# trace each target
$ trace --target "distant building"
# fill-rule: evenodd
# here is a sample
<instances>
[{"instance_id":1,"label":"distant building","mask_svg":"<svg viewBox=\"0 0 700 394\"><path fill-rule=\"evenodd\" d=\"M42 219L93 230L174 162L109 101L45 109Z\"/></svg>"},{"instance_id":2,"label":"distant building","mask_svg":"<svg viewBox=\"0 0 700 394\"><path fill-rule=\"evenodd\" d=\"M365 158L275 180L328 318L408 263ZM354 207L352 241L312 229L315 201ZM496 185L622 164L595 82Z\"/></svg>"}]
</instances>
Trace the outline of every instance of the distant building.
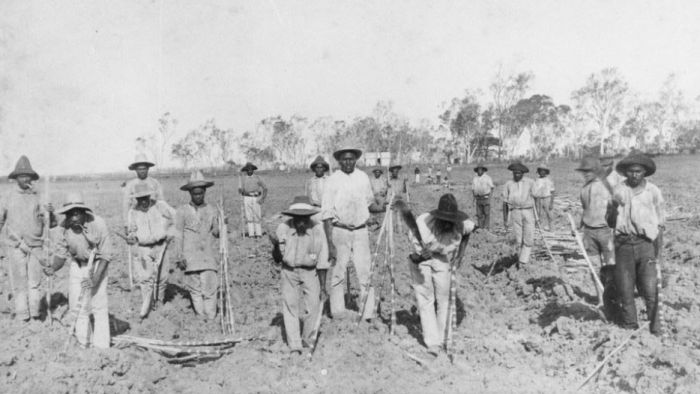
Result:
<instances>
[{"instance_id":1,"label":"distant building","mask_svg":"<svg viewBox=\"0 0 700 394\"><path fill-rule=\"evenodd\" d=\"M390 165L391 161L391 152L367 152L363 154L365 166L369 167L378 166L386 166Z\"/></svg>"}]
</instances>

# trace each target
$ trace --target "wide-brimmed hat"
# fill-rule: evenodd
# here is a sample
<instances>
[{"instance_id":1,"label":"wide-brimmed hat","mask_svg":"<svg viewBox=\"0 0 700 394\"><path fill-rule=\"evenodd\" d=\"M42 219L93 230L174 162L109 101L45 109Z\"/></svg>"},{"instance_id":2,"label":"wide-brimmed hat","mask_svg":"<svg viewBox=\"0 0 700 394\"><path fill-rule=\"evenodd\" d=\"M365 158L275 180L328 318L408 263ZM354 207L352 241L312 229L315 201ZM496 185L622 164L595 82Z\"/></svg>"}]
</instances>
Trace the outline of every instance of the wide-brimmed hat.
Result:
<instances>
[{"instance_id":1,"label":"wide-brimmed hat","mask_svg":"<svg viewBox=\"0 0 700 394\"><path fill-rule=\"evenodd\" d=\"M16 179L20 175L29 175L33 181L39 180L39 176L32 168L28 158L23 154L18 160L16 164L15 169L9 174L8 179Z\"/></svg>"},{"instance_id":2,"label":"wide-brimmed hat","mask_svg":"<svg viewBox=\"0 0 700 394\"><path fill-rule=\"evenodd\" d=\"M618 173L625 176L626 169L630 166L635 165L639 165L645 168L645 176L650 176L654 174L656 170L656 166L653 160L649 157L645 155L641 154L633 154L635 155L630 155L618 162L615 168Z\"/></svg>"},{"instance_id":3,"label":"wide-brimmed hat","mask_svg":"<svg viewBox=\"0 0 700 394\"><path fill-rule=\"evenodd\" d=\"M213 186L214 182L206 180L205 179L201 171L196 171L191 174L190 179L188 183L179 188L184 191L189 191L195 188L207 188Z\"/></svg>"},{"instance_id":4,"label":"wide-brimmed hat","mask_svg":"<svg viewBox=\"0 0 700 394\"><path fill-rule=\"evenodd\" d=\"M333 157L337 160L339 159L340 155L346 152L351 152L355 154L357 160L358 159L360 158L362 154L361 150L354 147L347 146L337 150L333 153Z\"/></svg>"},{"instance_id":5,"label":"wide-brimmed hat","mask_svg":"<svg viewBox=\"0 0 700 394\"><path fill-rule=\"evenodd\" d=\"M455 223L462 222L468 218L468 215L458 209L457 201L453 194L447 193L440 198L437 209L432 210L430 213L435 218Z\"/></svg>"},{"instance_id":6,"label":"wide-brimmed hat","mask_svg":"<svg viewBox=\"0 0 700 394\"><path fill-rule=\"evenodd\" d=\"M537 168L536 172L544 171L545 172L548 174L551 172L549 167L545 164L540 164Z\"/></svg>"},{"instance_id":7,"label":"wide-brimmed hat","mask_svg":"<svg viewBox=\"0 0 700 394\"><path fill-rule=\"evenodd\" d=\"M402 166L400 165L389 166L389 171L391 171L395 169L400 170L402 169Z\"/></svg>"},{"instance_id":8,"label":"wide-brimmed hat","mask_svg":"<svg viewBox=\"0 0 700 394\"><path fill-rule=\"evenodd\" d=\"M529 171L528 167L527 167L523 164L519 162L515 162L510 164L507 168L510 171L519 171L523 173L528 173Z\"/></svg>"},{"instance_id":9,"label":"wide-brimmed hat","mask_svg":"<svg viewBox=\"0 0 700 394\"><path fill-rule=\"evenodd\" d=\"M66 201L61 208L56 209L56 213L61 214L65 214L70 211L74 209L82 209L88 213L92 214L92 210L85 204L82 193L78 192L72 192L67 194Z\"/></svg>"},{"instance_id":10,"label":"wide-brimmed hat","mask_svg":"<svg viewBox=\"0 0 700 394\"><path fill-rule=\"evenodd\" d=\"M134 186L134 190L132 194L131 195L132 198L136 198L148 196L152 196L154 193L154 191L152 187L146 183L139 183Z\"/></svg>"},{"instance_id":11,"label":"wide-brimmed hat","mask_svg":"<svg viewBox=\"0 0 700 394\"><path fill-rule=\"evenodd\" d=\"M310 169L314 170L317 165L321 165L325 168L325 172L330 170L330 166L328 162L327 163L323 157L319 155L316 158L310 165Z\"/></svg>"},{"instance_id":12,"label":"wide-brimmed hat","mask_svg":"<svg viewBox=\"0 0 700 394\"><path fill-rule=\"evenodd\" d=\"M130 170L134 170L140 165L145 165L150 168L151 167L155 165L153 162L149 161L147 155L143 153L140 153L135 156L135 159L133 163L129 165L128 169Z\"/></svg>"},{"instance_id":13,"label":"wide-brimmed hat","mask_svg":"<svg viewBox=\"0 0 700 394\"><path fill-rule=\"evenodd\" d=\"M474 172L477 172L480 168L484 170L484 171L488 171L488 169L484 164L480 163L474 167Z\"/></svg>"},{"instance_id":14,"label":"wide-brimmed hat","mask_svg":"<svg viewBox=\"0 0 700 394\"><path fill-rule=\"evenodd\" d=\"M243 172L247 172L249 169L256 170L259 168L250 162L246 162L246 164L242 167L240 171Z\"/></svg>"},{"instance_id":15,"label":"wide-brimmed hat","mask_svg":"<svg viewBox=\"0 0 700 394\"><path fill-rule=\"evenodd\" d=\"M311 203L309 197L305 196L296 196L291 204L287 210L282 211L282 214L290 216L310 216L315 214L319 212Z\"/></svg>"},{"instance_id":16,"label":"wide-brimmed hat","mask_svg":"<svg viewBox=\"0 0 700 394\"><path fill-rule=\"evenodd\" d=\"M582 159L580 164L579 167L574 170L579 171L596 171L600 169L600 164L599 160L594 157L588 156Z\"/></svg>"}]
</instances>

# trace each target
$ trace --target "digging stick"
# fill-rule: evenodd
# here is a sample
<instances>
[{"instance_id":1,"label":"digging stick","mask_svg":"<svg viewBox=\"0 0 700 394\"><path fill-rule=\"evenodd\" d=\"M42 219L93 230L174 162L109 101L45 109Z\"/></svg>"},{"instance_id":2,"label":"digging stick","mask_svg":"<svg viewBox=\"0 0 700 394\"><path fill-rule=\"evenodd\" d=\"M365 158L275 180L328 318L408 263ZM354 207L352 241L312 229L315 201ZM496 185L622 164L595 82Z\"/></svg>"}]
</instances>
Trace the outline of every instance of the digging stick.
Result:
<instances>
[{"instance_id":1,"label":"digging stick","mask_svg":"<svg viewBox=\"0 0 700 394\"><path fill-rule=\"evenodd\" d=\"M51 255L50 233L49 234L51 220L50 213L47 208L44 211L44 237L43 244L46 261L46 264L51 264L51 260L52 254ZM46 280L47 288L46 294L47 314L48 325L51 327L53 319L51 307L52 280L52 276L47 276ZM44 192L45 204L50 203L50 176L47 175L44 182Z\"/></svg>"},{"instance_id":2,"label":"digging stick","mask_svg":"<svg viewBox=\"0 0 700 394\"><path fill-rule=\"evenodd\" d=\"M457 324L456 303L457 277L456 273L457 267L460 264L469 241L469 234L467 234L462 236L456 256L450 261L450 284L448 310L447 316L445 340L444 344L445 350L451 362L453 361L454 353L454 345L453 334Z\"/></svg>"},{"instance_id":3,"label":"digging stick","mask_svg":"<svg viewBox=\"0 0 700 394\"><path fill-rule=\"evenodd\" d=\"M128 266L129 280L130 290L133 290L134 285L133 274L133 262L132 249L131 245L127 244L128 260ZM127 216L127 221L128 231L131 232L132 220L132 212L130 207Z\"/></svg>"},{"instance_id":4,"label":"digging stick","mask_svg":"<svg viewBox=\"0 0 700 394\"><path fill-rule=\"evenodd\" d=\"M630 340L641 332L645 327L646 329L647 324L644 324L636 330L631 333L621 344L610 352L594 369L580 385L578 386L577 391L581 390L599 371L609 360L612 356L621 350Z\"/></svg>"},{"instance_id":5,"label":"digging stick","mask_svg":"<svg viewBox=\"0 0 700 394\"><path fill-rule=\"evenodd\" d=\"M371 288L376 258L377 258L382 238L387 230L388 220L386 214L381 225L380 231L378 236L374 254L370 262L370 272L368 284L365 286L365 290L360 303L360 313L357 320L357 325L362 321L362 317L366 309L369 292ZM389 206L393 202L394 194L392 193L389 200Z\"/></svg>"},{"instance_id":6,"label":"digging stick","mask_svg":"<svg viewBox=\"0 0 700 394\"><path fill-rule=\"evenodd\" d=\"M81 290L78 301L78 311L77 315L71 324L68 334L68 336L64 344L63 349L59 356L67 354L66 353L76 327L78 320L82 314L86 313L86 307L88 303L88 299L90 296L91 289L80 288ZM99 260L97 265L94 264L94 260L96 255L96 249L92 249L89 256L87 264L87 271L90 272L96 270Z\"/></svg>"},{"instance_id":7,"label":"digging stick","mask_svg":"<svg viewBox=\"0 0 700 394\"><path fill-rule=\"evenodd\" d=\"M160 284L160 274L165 254L170 242L167 238L158 257L157 264L155 268L155 275L152 292L152 300L154 306L158 300L158 296Z\"/></svg>"},{"instance_id":8,"label":"digging stick","mask_svg":"<svg viewBox=\"0 0 700 394\"><path fill-rule=\"evenodd\" d=\"M317 347L320 335L320 329L323 313L324 306L327 299L327 297L322 296L320 300L320 304L319 308L314 324L313 329L310 336L313 339L310 348L308 356L310 360L311 359Z\"/></svg>"},{"instance_id":9,"label":"digging stick","mask_svg":"<svg viewBox=\"0 0 700 394\"><path fill-rule=\"evenodd\" d=\"M537 230L540 236L541 237L548 255L552 261L552 262L556 263L556 261L553 254L543 233L541 227L538 214L537 213L537 209L533 206L533 211Z\"/></svg>"},{"instance_id":10,"label":"digging stick","mask_svg":"<svg viewBox=\"0 0 700 394\"><path fill-rule=\"evenodd\" d=\"M390 214L389 221L389 226L390 230L387 235L388 239L387 243L389 251L389 257L388 255L389 264L388 264L390 280L390 327L390 335L394 334L397 318L396 320L395 301L395 287L394 264L393 258L394 256L394 232L393 211L388 213Z\"/></svg>"},{"instance_id":11,"label":"digging stick","mask_svg":"<svg viewBox=\"0 0 700 394\"><path fill-rule=\"evenodd\" d=\"M584 246L580 233L576 229L575 223L571 214L567 214L571 228L573 234L580 251L582 254L585 260L594 280L594 284L598 290L599 295L598 300L598 305L600 308L603 304L602 295L604 291L604 288L598 277L587 253Z\"/></svg>"},{"instance_id":12,"label":"digging stick","mask_svg":"<svg viewBox=\"0 0 700 394\"><path fill-rule=\"evenodd\" d=\"M242 189L242 180L240 172L239 171L238 178L238 183L239 193L241 197L240 210L240 229L241 237L245 237L245 206L244 197Z\"/></svg>"}]
</instances>

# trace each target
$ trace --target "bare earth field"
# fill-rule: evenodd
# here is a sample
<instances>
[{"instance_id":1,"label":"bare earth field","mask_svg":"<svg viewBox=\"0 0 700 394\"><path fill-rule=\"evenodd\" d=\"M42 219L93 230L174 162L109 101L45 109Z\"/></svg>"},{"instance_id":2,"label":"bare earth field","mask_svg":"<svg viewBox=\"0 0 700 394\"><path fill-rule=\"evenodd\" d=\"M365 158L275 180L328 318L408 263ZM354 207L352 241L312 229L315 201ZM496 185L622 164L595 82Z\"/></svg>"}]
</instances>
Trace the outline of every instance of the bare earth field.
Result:
<instances>
[{"instance_id":1,"label":"bare earth field","mask_svg":"<svg viewBox=\"0 0 700 394\"><path fill-rule=\"evenodd\" d=\"M9 283L4 263L0 282L0 393L122 393L337 392L412 393L464 392L487 393L572 393L603 358L631 333L602 321L591 307L596 304L595 291L587 271L557 254L555 263L541 255L525 269L509 268L514 250L511 239L501 231L480 232L472 236L459 276L455 363L443 355L434 360L424 351L406 258L409 251L405 234L396 234L398 324L394 337L388 334L389 315L388 302L381 302L381 320L361 324L324 318L319 346L313 360L288 354L282 335L278 270L272 265L268 240L242 239L239 229L240 198L232 191L238 186L235 176L214 179L218 185L208 191L208 202L215 203L222 183L229 215L231 267L237 335L244 339L232 353L212 362L194 365L172 365L159 355L131 347L84 351L73 345L64 358L57 358L68 332L65 267L56 277L53 296L54 316L65 319L50 326L45 322L20 323L13 320L7 299ZM644 331L608 361L599 375L584 386L583 392L612 393L695 393L700 391L700 243L700 179L697 175L698 156L657 157L658 173L649 179L663 190L670 217L684 219L668 221L663 263L663 335L657 338ZM197 340L221 338L219 320L205 322L194 315L182 286L182 275L177 269L173 272L166 302L143 322L138 322L139 291L129 291L125 243L115 237L122 258L110 266L108 291L113 327L118 333L165 340ZM66 190L82 189L89 204L112 225L121 225L119 181L52 184L55 204L61 204ZM311 173L263 174L271 192L263 213L271 229L280 221L278 214L296 194L303 194L303 182ZM577 200L582 180L573 170L577 163L564 161L552 164L552 177L563 200ZM418 184L410 189L415 214L434 208L445 188ZM452 191L469 214L474 211L468 186L474 173L469 166L453 169L456 184ZM188 201L188 195L178 189L185 179L162 179L168 201L175 206ZM555 232L568 234L567 211L576 213L570 204L557 204ZM489 172L499 187L511 176L504 165L492 165ZM388 299L388 277L382 264L374 277L384 299ZM497 197L492 205L492 222L502 228L501 201ZM356 309L359 288L353 276L350 306ZM487 283L486 273L494 262L498 263ZM639 300L640 319L645 320L643 303ZM410 358L408 354L427 361L424 366Z\"/></svg>"}]
</instances>

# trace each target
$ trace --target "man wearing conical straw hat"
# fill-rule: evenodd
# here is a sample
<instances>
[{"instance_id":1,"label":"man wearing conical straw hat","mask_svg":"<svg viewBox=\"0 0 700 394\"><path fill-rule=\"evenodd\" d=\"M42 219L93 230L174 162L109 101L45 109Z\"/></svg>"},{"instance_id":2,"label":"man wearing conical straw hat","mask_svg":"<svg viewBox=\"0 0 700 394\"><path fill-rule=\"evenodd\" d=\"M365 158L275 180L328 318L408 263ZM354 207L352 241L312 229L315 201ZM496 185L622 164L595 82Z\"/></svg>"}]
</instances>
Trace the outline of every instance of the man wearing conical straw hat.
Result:
<instances>
[{"instance_id":1,"label":"man wearing conical straw hat","mask_svg":"<svg viewBox=\"0 0 700 394\"><path fill-rule=\"evenodd\" d=\"M128 224L128 215L129 209L133 208L136 204L136 200L132 197L135 191L136 184L144 184L150 187L153 192L152 199L157 201L164 200L164 196L161 185L156 179L149 175L149 169L155 165L153 162L149 161L146 155L142 153L136 155L134 162L129 165L128 169L135 172L137 176L125 183L123 199L123 211L125 225Z\"/></svg>"},{"instance_id":2,"label":"man wearing conical straw hat","mask_svg":"<svg viewBox=\"0 0 700 394\"><path fill-rule=\"evenodd\" d=\"M21 156L12 172L8 178L16 181L16 186L4 196L0 202L0 227L3 231L8 258L12 290L15 300L15 316L20 320L39 319L40 313L42 269L42 252L45 223L39 195L32 187L32 182L39 179L39 175L33 170L27 156ZM54 209L49 205L49 212Z\"/></svg>"},{"instance_id":3,"label":"man wearing conical straw hat","mask_svg":"<svg viewBox=\"0 0 700 394\"><path fill-rule=\"evenodd\" d=\"M155 201L153 197L154 191L146 183L136 184L131 198L136 198L136 206L131 210L130 215L132 223L128 233L127 242L131 245L137 245L137 255L134 267L134 274L140 286L142 295L142 303L140 311L140 318L145 318L152 308L157 306L153 303L154 297L164 302L164 293L170 268L161 266L167 262L164 256L166 245L174 236L174 225L175 210L163 201ZM158 293L154 295L153 290L157 287Z\"/></svg>"},{"instance_id":4,"label":"man wearing conical straw hat","mask_svg":"<svg viewBox=\"0 0 700 394\"><path fill-rule=\"evenodd\" d=\"M212 319L216 316L218 281L217 274L218 270L219 230L218 212L215 208L205 202L206 189L214 185L214 182L206 180L200 171L196 171L192 175L188 183L182 186L181 190L189 192L190 196L190 202L178 208L175 217L175 246L176 260L179 267L185 271L186 282L195 312L206 319Z\"/></svg>"},{"instance_id":5,"label":"man wearing conical straw hat","mask_svg":"<svg viewBox=\"0 0 700 394\"><path fill-rule=\"evenodd\" d=\"M67 195L66 202L61 208L57 209L57 213L65 215L65 219L59 224L59 234L51 266L47 268L48 273L52 273L59 269L68 261L70 266L69 287L69 304L73 316L77 316L75 322L75 336L82 348L92 346L99 348L108 348L110 344L110 333L107 288L108 280L107 268L113 257L113 247L105 221L94 213L85 203L81 193L75 192ZM94 325L92 330L90 315L93 317Z\"/></svg>"}]
</instances>

